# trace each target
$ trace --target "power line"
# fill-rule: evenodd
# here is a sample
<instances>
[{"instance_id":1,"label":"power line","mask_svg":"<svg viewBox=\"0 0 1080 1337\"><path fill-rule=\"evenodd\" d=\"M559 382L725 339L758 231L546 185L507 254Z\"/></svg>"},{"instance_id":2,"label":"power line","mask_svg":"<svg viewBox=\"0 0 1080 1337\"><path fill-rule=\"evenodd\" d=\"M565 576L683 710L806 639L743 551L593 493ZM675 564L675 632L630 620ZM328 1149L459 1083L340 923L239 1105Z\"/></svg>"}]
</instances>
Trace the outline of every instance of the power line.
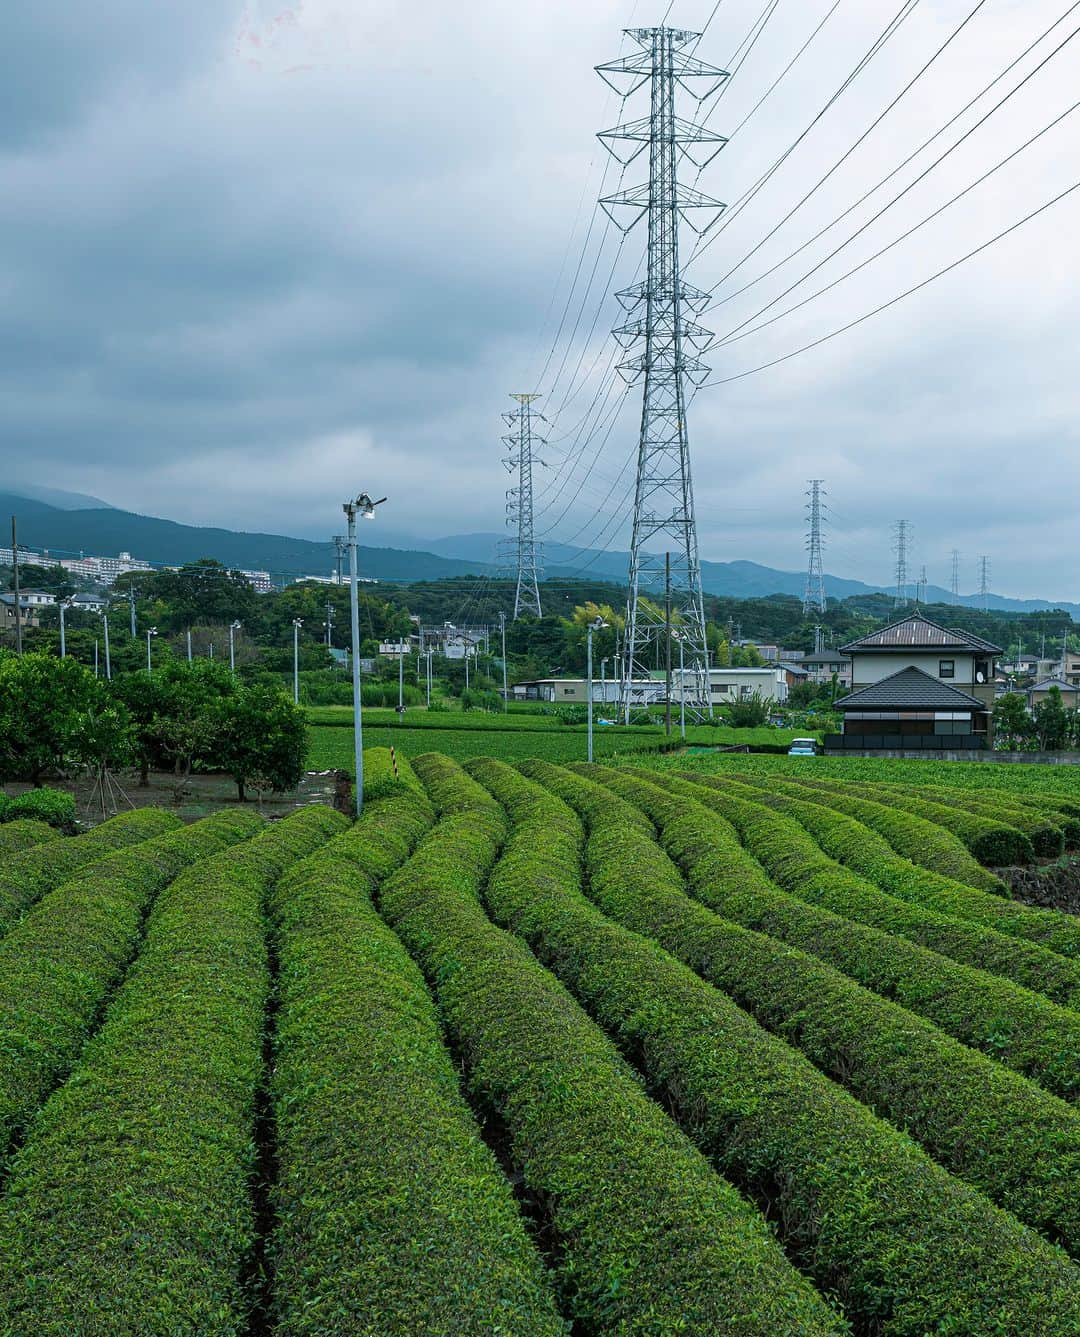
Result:
<instances>
[{"instance_id":1,"label":"power line","mask_svg":"<svg viewBox=\"0 0 1080 1337\"><path fill-rule=\"evenodd\" d=\"M806 344L778 357L734 375L710 380L704 383L699 389L731 383L779 365L816 348L889 309L988 249L1059 203L1080 189L1080 179L992 237L921 281L853 320Z\"/></svg>"}]
</instances>

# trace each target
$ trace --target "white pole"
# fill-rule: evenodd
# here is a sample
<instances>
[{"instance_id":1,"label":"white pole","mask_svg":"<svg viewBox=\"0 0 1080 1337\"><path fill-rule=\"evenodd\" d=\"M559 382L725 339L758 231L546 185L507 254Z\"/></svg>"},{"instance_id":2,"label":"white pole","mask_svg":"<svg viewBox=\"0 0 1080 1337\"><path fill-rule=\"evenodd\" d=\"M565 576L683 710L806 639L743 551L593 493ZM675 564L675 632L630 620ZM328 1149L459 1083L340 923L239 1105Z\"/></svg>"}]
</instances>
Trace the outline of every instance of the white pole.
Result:
<instances>
[{"instance_id":1,"label":"white pole","mask_svg":"<svg viewBox=\"0 0 1080 1337\"><path fill-rule=\"evenodd\" d=\"M152 673L151 648L151 633L149 628L146 633L147 667L147 672Z\"/></svg>"},{"instance_id":2,"label":"white pole","mask_svg":"<svg viewBox=\"0 0 1080 1337\"><path fill-rule=\"evenodd\" d=\"M500 612L501 644L504 711L508 711L507 661L506 658L506 620L504 612Z\"/></svg>"},{"instance_id":3,"label":"white pole","mask_svg":"<svg viewBox=\"0 0 1080 1337\"><path fill-rule=\"evenodd\" d=\"M293 620L294 636L294 704L299 704L298 634L300 622L296 619Z\"/></svg>"},{"instance_id":4,"label":"white pole","mask_svg":"<svg viewBox=\"0 0 1080 1337\"><path fill-rule=\"evenodd\" d=\"M94 639L94 674L95 678L99 678L99 644L97 638Z\"/></svg>"},{"instance_id":5,"label":"white pole","mask_svg":"<svg viewBox=\"0 0 1080 1337\"><path fill-rule=\"evenodd\" d=\"M430 708L431 701L432 679L432 650L429 648L426 653L426 705Z\"/></svg>"},{"instance_id":6,"label":"white pole","mask_svg":"<svg viewBox=\"0 0 1080 1337\"><path fill-rule=\"evenodd\" d=\"M355 800L355 812L358 819L362 812L363 800L363 775L362 730L359 651L360 645L357 572L357 555L355 521L356 509L355 504L351 502L344 506L348 519L348 536L350 588L350 603L354 721L354 763L356 783Z\"/></svg>"},{"instance_id":7,"label":"white pole","mask_svg":"<svg viewBox=\"0 0 1080 1337\"><path fill-rule=\"evenodd\" d=\"M188 627L186 634L187 661L192 663L192 646L191 629Z\"/></svg>"},{"instance_id":8,"label":"white pole","mask_svg":"<svg viewBox=\"0 0 1080 1337\"><path fill-rule=\"evenodd\" d=\"M593 702L592 679L592 626L590 622L587 627L587 671L586 682L587 704L587 759L590 765L593 761Z\"/></svg>"},{"instance_id":9,"label":"white pole","mask_svg":"<svg viewBox=\"0 0 1080 1337\"><path fill-rule=\"evenodd\" d=\"M66 658L65 614L65 599L58 599L60 622L60 656L62 659Z\"/></svg>"},{"instance_id":10,"label":"white pole","mask_svg":"<svg viewBox=\"0 0 1080 1337\"><path fill-rule=\"evenodd\" d=\"M405 654L405 650L404 643L399 645L399 690L398 711L400 715L403 711L403 669Z\"/></svg>"},{"instance_id":11,"label":"white pole","mask_svg":"<svg viewBox=\"0 0 1080 1337\"><path fill-rule=\"evenodd\" d=\"M105 659L106 679L111 681L111 663L109 634L108 617L106 612L103 619L104 621L104 639Z\"/></svg>"},{"instance_id":12,"label":"white pole","mask_svg":"<svg viewBox=\"0 0 1080 1337\"><path fill-rule=\"evenodd\" d=\"M606 664L608 661L608 657L602 657L601 662L601 700L602 706L606 706Z\"/></svg>"},{"instance_id":13,"label":"white pole","mask_svg":"<svg viewBox=\"0 0 1080 1337\"><path fill-rule=\"evenodd\" d=\"M684 742L686 735L685 718L685 686L684 663L684 641L680 633L679 642L680 691L680 735Z\"/></svg>"},{"instance_id":14,"label":"white pole","mask_svg":"<svg viewBox=\"0 0 1080 1337\"><path fill-rule=\"evenodd\" d=\"M234 624L230 624L229 629L229 649L230 669L231 673L235 671L234 636Z\"/></svg>"},{"instance_id":15,"label":"white pole","mask_svg":"<svg viewBox=\"0 0 1080 1337\"><path fill-rule=\"evenodd\" d=\"M469 689L469 658L470 642L467 636L463 638L465 654L465 689L467 693Z\"/></svg>"}]
</instances>

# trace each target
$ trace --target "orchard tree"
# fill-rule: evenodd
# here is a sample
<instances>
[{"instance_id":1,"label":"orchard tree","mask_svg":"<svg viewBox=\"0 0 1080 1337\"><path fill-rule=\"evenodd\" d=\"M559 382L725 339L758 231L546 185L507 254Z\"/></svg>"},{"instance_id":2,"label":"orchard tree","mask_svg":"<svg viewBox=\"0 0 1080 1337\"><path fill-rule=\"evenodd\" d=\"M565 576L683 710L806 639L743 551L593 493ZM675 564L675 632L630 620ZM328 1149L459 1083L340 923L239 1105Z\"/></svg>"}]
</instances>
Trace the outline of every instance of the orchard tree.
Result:
<instances>
[{"instance_id":1,"label":"orchard tree","mask_svg":"<svg viewBox=\"0 0 1080 1337\"><path fill-rule=\"evenodd\" d=\"M1018 751L1032 735L1034 727L1032 719L1026 708L1024 697L1018 693L1005 693L994 702L992 713L995 743L999 750L1008 751Z\"/></svg>"},{"instance_id":2,"label":"orchard tree","mask_svg":"<svg viewBox=\"0 0 1080 1337\"><path fill-rule=\"evenodd\" d=\"M1033 711L1034 728L1042 750L1059 750L1066 745L1069 728L1069 718L1063 702L1060 690L1056 685L1050 688L1046 697L1035 705Z\"/></svg>"},{"instance_id":3,"label":"orchard tree","mask_svg":"<svg viewBox=\"0 0 1080 1337\"><path fill-rule=\"evenodd\" d=\"M256 684L242 686L231 695L222 698L216 703L217 729L215 762L237 782L239 801L244 802L249 783L261 793L266 790L280 791L294 788L302 776L307 754L306 720L303 711L280 689Z\"/></svg>"},{"instance_id":4,"label":"orchard tree","mask_svg":"<svg viewBox=\"0 0 1080 1337\"><path fill-rule=\"evenodd\" d=\"M29 653L17 658L7 653L0 657L0 779L29 779L37 788L48 770L62 765L79 712L89 710L104 699L104 690L93 676L73 659L58 659L45 654Z\"/></svg>"}]
</instances>

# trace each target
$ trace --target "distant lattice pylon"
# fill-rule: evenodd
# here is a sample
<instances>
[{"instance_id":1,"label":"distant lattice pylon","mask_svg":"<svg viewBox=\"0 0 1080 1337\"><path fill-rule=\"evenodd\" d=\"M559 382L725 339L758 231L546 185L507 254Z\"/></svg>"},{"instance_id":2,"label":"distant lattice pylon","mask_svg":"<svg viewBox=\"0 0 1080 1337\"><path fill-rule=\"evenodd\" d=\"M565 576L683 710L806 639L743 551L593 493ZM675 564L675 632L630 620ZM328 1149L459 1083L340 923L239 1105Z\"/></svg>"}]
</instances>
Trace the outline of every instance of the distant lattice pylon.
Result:
<instances>
[{"instance_id":1,"label":"distant lattice pylon","mask_svg":"<svg viewBox=\"0 0 1080 1337\"><path fill-rule=\"evenodd\" d=\"M513 534L507 541L511 556L510 565L515 574L516 586L513 616L516 621L524 613L542 616L539 582L542 574L541 550L534 533L533 478L533 463L539 461L533 451L545 442L534 433L534 419L541 416L532 411L532 403L539 395L515 392L511 397L517 401L518 408L504 415L512 431L502 439L510 448L503 464L517 475L517 484L506 491L506 522Z\"/></svg>"},{"instance_id":2,"label":"distant lattice pylon","mask_svg":"<svg viewBox=\"0 0 1080 1337\"><path fill-rule=\"evenodd\" d=\"M910 533L909 522L905 520L899 520L894 527L893 549L895 556L895 582L894 607L905 607L909 601L908 590L908 557Z\"/></svg>"},{"instance_id":3,"label":"distant lattice pylon","mask_svg":"<svg viewBox=\"0 0 1080 1337\"><path fill-rule=\"evenodd\" d=\"M823 540L824 508L822 499L826 494L823 488L823 479L810 480L810 487L806 494L808 500L805 507L808 518L808 530L806 544L808 555L808 568L803 600L803 613L807 614L814 610L825 612L827 607L823 573Z\"/></svg>"}]
</instances>

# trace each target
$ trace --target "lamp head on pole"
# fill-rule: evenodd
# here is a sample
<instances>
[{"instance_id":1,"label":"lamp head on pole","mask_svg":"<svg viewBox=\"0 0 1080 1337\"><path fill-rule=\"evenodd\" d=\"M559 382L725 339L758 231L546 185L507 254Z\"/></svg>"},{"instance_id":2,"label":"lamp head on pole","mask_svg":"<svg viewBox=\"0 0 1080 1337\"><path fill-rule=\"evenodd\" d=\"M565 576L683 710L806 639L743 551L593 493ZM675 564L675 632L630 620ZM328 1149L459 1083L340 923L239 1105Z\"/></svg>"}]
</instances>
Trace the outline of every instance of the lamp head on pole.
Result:
<instances>
[{"instance_id":1,"label":"lamp head on pole","mask_svg":"<svg viewBox=\"0 0 1080 1337\"><path fill-rule=\"evenodd\" d=\"M608 628L610 624L607 624L604 620L602 616L598 615L589 625L591 630L597 631Z\"/></svg>"}]
</instances>

